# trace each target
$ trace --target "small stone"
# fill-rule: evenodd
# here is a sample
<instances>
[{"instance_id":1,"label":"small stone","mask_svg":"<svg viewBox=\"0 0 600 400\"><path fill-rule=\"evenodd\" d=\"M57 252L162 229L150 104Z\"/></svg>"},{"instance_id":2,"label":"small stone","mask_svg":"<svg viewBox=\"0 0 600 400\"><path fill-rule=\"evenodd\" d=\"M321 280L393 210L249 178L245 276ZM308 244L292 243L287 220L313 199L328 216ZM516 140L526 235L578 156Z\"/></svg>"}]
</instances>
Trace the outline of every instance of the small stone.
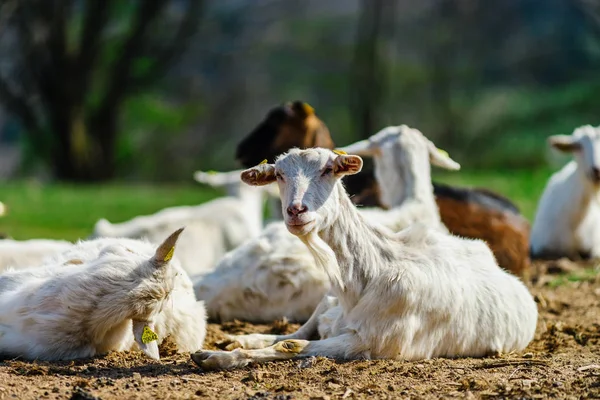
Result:
<instances>
[{"instance_id":1,"label":"small stone","mask_svg":"<svg viewBox=\"0 0 600 400\"><path fill-rule=\"evenodd\" d=\"M534 358L533 357L533 353L529 353L531 352L523 354L523 356L522 357L526 359Z\"/></svg>"},{"instance_id":2,"label":"small stone","mask_svg":"<svg viewBox=\"0 0 600 400\"><path fill-rule=\"evenodd\" d=\"M303 369L313 367L316 361L316 357L313 356L299 361L297 367Z\"/></svg>"},{"instance_id":3,"label":"small stone","mask_svg":"<svg viewBox=\"0 0 600 400\"><path fill-rule=\"evenodd\" d=\"M137 381L141 381L141 374L137 372L134 372L132 375L133 380Z\"/></svg>"},{"instance_id":4,"label":"small stone","mask_svg":"<svg viewBox=\"0 0 600 400\"><path fill-rule=\"evenodd\" d=\"M532 384L536 381L532 379L528 379L526 380L522 380L522 384L524 388L531 388Z\"/></svg>"}]
</instances>

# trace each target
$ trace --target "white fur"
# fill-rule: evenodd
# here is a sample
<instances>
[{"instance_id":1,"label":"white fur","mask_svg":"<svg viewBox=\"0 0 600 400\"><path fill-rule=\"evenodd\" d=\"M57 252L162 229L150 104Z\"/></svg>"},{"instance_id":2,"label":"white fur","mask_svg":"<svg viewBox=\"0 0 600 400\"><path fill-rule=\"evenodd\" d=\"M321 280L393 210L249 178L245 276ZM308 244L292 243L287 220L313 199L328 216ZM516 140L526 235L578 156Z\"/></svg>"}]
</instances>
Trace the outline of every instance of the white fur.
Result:
<instances>
[{"instance_id":1,"label":"white fur","mask_svg":"<svg viewBox=\"0 0 600 400\"><path fill-rule=\"evenodd\" d=\"M417 223L398 233L393 233L362 216L351 202L339 180L342 175L358 173L363 165L359 156L337 155L325 149L291 150L277 159L276 164L260 165L244 172L243 177L248 184L263 185L278 180L283 206L292 210L285 213L285 226L305 243L330 280L332 293L337 297L337 304L325 298L309 321L296 334L280 337L273 335L253 335L263 339L261 345L276 344L262 349L222 352L200 351L191 356L204 369L231 368L244 366L250 363L298 357L321 356L346 359L377 358L416 360L437 357L480 357L491 353L523 350L533 338L537 320L537 306L522 281L499 268L489 247L483 241L458 238ZM325 337L317 341L305 340L318 330ZM319 326L319 319L326 323L325 327Z\"/></svg>"},{"instance_id":2,"label":"white fur","mask_svg":"<svg viewBox=\"0 0 600 400\"><path fill-rule=\"evenodd\" d=\"M132 349L136 346L151 358L159 359L157 340L143 343L142 334L144 326L154 329L174 329L174 326L161 327L160 316L168 312L169 307L177 306L177 291L183 272L176 259L167 259L168 250L174 246L180 230L167 238L154 253L147 243L139 242L105 242L106 246L80 244L69 254L91 260L72 259L64 261L59 255L54 263L49 262L40 267L8 271L0 275L0 355L11 357L22 357L26 359L61 360L91 357L109 352ZM205 332L197 332L203 338Z\"/></svg>"},{"instance_id":3,"label":"white fur","mask_svg":"<svg viewBox=\"0 0 600 400\"><path fill-rule=\"evenodd\" d=\"M278 221L268 225L259 237L250 240L225 255L213 272L199 278L195 283L194 288L197 298L206 300L208 315L216 320L225 321L239 319L257 322L266 322L285 317L293 321L306 321L310 316L328 288L329 284L326 275L315 264L313 257L299 239L288 233L286 226Z\"/></svg>"},{"instance_id":4,"label":"white fur","mask_svg":"<svg viewBox=\"0 0 600 400\"><path fill-rule=\"evenodd\" d=\"M206 330L206 313L203 301L197 301L194 294L192 281L182 267L176 255L171 262L171 268L176 272L168 303L156 317L154 321L159 344L169 335L176 345L179 352L192 352L202 348L204 342ZM72 264L73 260L86 264L98 258L104 249L111 246L122 246L127 250L150 258L154 253L155 249L150 243L144 240L121 238L99 238L93 240L79 241L70 249L46 260L46 264L55 265L72 265L76 269L78 264ZM133 344L133 335L128 340Z\"/></svg>"},{"instance_id":5,"label":"white fur","mask_svg":"<svg viewBox=\"0 0 600 400\"><path fill-rule=\"evenodd\" d=\"M551 176L540 199L531 232L530 244L532 257L565 257L577 258L582 254L600 258L600 201L598 197L600 188L600 180L594 177L592 168L600 168L600 128L587 125L576 129L572 135L557 135L549 138L550 144L564 152L573 152L575 159Z\"/></svg>"},{"instance_id":6,"label":"white fur","mask_svg":"<svg viewBox=\"0 0 600 400\"><path fill-rule=\"evenodd\" d=\"M257 236L262 229L262 213L264 202L264 188L249 188L242 184L238 173L237 195L218 198L197 206L182 206L166 208L152 215L139 216L125 222L112 224L103 218L97 222L92 237L115 237L144 238L154 243L179 226L185 225L186 229L180 239L176 253L187 273L193 276L211 271L219 259L228 251L236 247L249 238Z\"/></svg>"},{"instance_id":7,"label":"white fur","mask_svg":"<svg viewBox=\"0 0 600 400\"><path fill-rule=\"evenodd\" d=\"M329 281L321 269L317 267L311 254L299 239L289 233L282 222L274 222L256 238L248 240L245 244L231 251L221 260L213 272L195 280L196 297L206 301L209 317L223 321L237 319L259 322L266 322L283 317L296 321L306 321L329 288ZM419 131L403 125L396 127L388 127L368 139L346 147L341 150L374 156L376 176L381 186L388 188L383 191L389 210L375 209L359 209L362 214L396 232L418 221L445 232L433 194L430 173L430 162L451 169L459 169L459 165L447 156L443 156L431 142Z\"/></svg>"},{"instance_id":8,"label":"white fur","mask_svg":"<svg viewBox=\"0 0 600 400\"><path fill-rule=\"evenodd\" d=\"M18 269L21 268L36 266L40 265L45 258L64 251L65 251L74 245L70 242L64 241L44 239L19 240L7 239L2 239L0 242L0 273L10 267Z\"/></svg>"},{"instance_id":9,"label":"white fur","mask_svg":"<svg viewBox=\"0 0 600 400\"><path fill-rule=\"evenodd\" d=\"M431 179L431 164L451 170L460 170L460 165L442 152L418 130L404 125L386 127L368 139L350 145L339 149L350 154L374 157L375 175L379 185L381 194L381 203L390 209L386 210L375 208L360 208L361 213L371 220L389 228L395 232L399 231L416 222L420 222L430 227L439 229L444 232L448 232L441 220L433 192L433 187Z\"/></svg>"}]
</instances>

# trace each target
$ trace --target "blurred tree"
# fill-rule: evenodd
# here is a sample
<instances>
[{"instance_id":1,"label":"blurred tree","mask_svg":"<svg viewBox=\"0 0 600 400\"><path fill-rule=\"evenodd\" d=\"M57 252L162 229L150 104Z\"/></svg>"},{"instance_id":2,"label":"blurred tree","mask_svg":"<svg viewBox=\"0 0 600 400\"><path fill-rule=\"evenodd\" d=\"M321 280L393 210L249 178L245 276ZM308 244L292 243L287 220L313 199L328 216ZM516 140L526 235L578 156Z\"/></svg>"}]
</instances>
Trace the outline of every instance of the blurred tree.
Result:
<instances>
[{"instance_id":1,"label":"blurred tree","mask_svg":"<svg viewBox=\"0 0 600 400\"><path fill-rule=\"evenodd\" d=\"M35 151L52 167L56 178L72 181L95 181L111 179L116 174L115 148L119 132L120 114L123 102L135 92L153 85L185 50L189 40L196 30L203 5L203 0L0 0L0 34L10 50L2 56L7 62L0 69L0 101L6 109L20 120Z\"/></svg>"},{"instance_id":2,"label":"blurred tree","mask_svg":"<svg viewBox=\"0 0 600 400\"><path fill-rule=\"evenodd\" d=\"M377 112L384 99L387 82L381 52L385 28L390 25L394 17L395 0L361 0L351 76L350 92L351 110L352 118L358 132L358 137L368 137L377 129L379 124Z\"/></svg>"}]
</instances>

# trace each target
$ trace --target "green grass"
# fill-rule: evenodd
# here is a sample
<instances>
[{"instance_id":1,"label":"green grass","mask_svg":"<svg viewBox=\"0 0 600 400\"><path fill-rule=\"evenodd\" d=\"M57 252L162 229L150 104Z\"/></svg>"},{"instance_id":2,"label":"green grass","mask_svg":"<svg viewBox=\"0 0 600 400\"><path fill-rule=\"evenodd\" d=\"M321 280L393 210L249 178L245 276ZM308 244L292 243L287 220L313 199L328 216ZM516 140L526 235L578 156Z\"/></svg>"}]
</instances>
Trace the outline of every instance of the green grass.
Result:
<instances>
[{"instance_id":1,"label":"green grass","mask_svg":"<svg viewBox=\"0 0 600 400\"><path fill-rule=\"evenodd\" d=\"M16 239L40 237L73 240L87 237L91 232L96 221L103 217L112 222L124 221L134 216L153 213L165 207L180 205L191 205L201 203L217 196L220 192L197 185L184 186L123 184L90 185L82 186L60 185L55 184L49 185L27 182L1 183L0 198L8 207L8 214L4 217L0 217L0 232L6 233Z\"/></svg>"},{"instance_id":2,"label":"green grass","mask_svg":"<svg viewBox=\"0 0 600 400\"><path fill-rule=\"evenodd\" d=\"M588 268L581 271L565 274L559 276L548 283L548 287L554 288L558 287L570 282L593 281L598 274L599 269L591 267L593 268Z\"/></svg>"},{"instance_id":3,"label":"green grass","mask_svg":"<svg viewBox=\"0 0 600 400\"><path fill-rule=\"evenodd\" d=\"M77 186L58 184L46 185L34 182L18 181L19 182L2 183L0 187L0 198L9 208L8 216L0 217L0 233L6 233L17 239L40 237L73 240L87 237L91 232L96 221L100 218L106 218L112 222L120 222L138 215L150 214L168 206L198 204L220 195L218 191L199 185L170 185L114 184ZM519 206L526 217L532 219L538 198L551 171L483 171L463 170L455 173L441 173L435 170L435 179L440 182L468 186L480 186L496 191L510 198Z\"/></svg>"}]
</instances>

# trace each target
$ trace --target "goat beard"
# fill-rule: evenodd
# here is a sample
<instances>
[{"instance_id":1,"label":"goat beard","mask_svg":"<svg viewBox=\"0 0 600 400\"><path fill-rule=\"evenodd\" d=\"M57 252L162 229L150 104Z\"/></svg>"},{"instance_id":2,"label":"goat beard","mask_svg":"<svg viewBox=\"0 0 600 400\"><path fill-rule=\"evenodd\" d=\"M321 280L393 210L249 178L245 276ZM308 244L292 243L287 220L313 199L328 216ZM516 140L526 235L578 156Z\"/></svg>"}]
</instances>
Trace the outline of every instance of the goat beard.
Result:
<instances>
[{"instance_id":1,"label":"goat beard","mask_svg":"<svg viewBox=\"0 0 600 400\"><path fill-rule=\"evenodd\" d=\"M341 292L345 291L345 285L341 275L341 271L334 252L331 248L318 234L315 229L306 235L299 237L305 245L306 245L313 256L317 265L323 269L328 276L331 284Z\"/></svg>"}]
</instances>

